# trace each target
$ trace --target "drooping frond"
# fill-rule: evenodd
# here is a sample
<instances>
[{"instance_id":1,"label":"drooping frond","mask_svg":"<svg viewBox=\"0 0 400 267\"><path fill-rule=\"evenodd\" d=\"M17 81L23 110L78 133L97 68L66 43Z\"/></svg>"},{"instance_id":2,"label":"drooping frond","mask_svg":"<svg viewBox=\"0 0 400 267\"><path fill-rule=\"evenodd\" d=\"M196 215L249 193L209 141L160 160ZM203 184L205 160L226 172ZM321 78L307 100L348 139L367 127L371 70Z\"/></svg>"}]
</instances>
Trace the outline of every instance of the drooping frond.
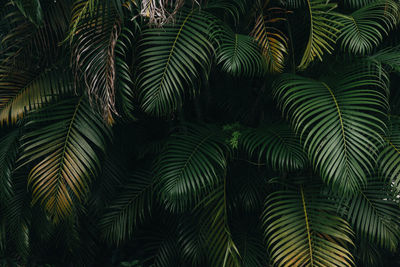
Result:
<instances>
[{"instance_id":1,"label":"drooping frond","mask_svg":"<svg viewBox=\"0 0 400 267\"><path fill-rule=\"evenodd\" d=\"M376 47L377 47L382 40L384 35L388 35L389 31L394 28L398 21L399 15L399 8L398 4L392 1L377 1L355 11L348 16L340 16L338 19L342 24L340 33L338 38L340 41L343 49L355 54L368 54Z\"/></svg>"},{"instance_id":2,"label":"drooping frond","mask_svg":"<svg viewBox=\"0 0 400 267\"><path fill-rule=\"evenodd\" d=\"M72 75L69 68L63 68L55 66L53 68L44 70L40 73L25 71L16 69L2 68L0 66L0 125L5 123L9 124L13 124L28 111L37 109L47 104L63 95L73 92L73 84Z\"/></svg>"},{"instance_id":3,"label":"drooping frond","mask_svg":"<svg viewBox=\"0 0 400 267\"><path fill-rule=\"evenodd\" d=\"M151 209L153 194L153 178L152 174L146 171L138 171L130 177L127 184L125 184L119 195L107 208L107 212L102 217L100 224L103 234L106 240L117 243L127 239L132 235L134 228L138 223L143 221L145 216L149 214Z\"/></svg>"},{"instance_id":4,"label":"drooping frond","mask_svg":"<svg viewBox=\"0 0 400 267\"><path fill-rule=\"evenodd\" d=\"M32 125L33 129L23 136L23 154L20 159L23 164L32 163L36 164L29 173L28 181L33 195L33 203L40 202L56 222L72 213L74 206L74 200L84 201L90 182L98 173L99 165L99 152L105 149L107 138L110 134L108 129L102 122L101 118L93 112L85 97L79 97L60 102L44 110L37 114L33 114L29 121L27 126Z\"/></svg>"},{"instance_id":5,"label":"drooping frond","mask_svg":"<svg viewBox=\"0 0 400 267\"><path fill-rule=\"evenodd\" d=\"M182 11L176 15L175 22L164 25L163 29L157 28L151 28L144 31L141 45L142 49L139 55L139 75L137 83L140 95L141 106L144 111L153 115L160 116L164 116L171 113L180 108L188 87L195 87L196 80L202 75L206 75L211 63L211 54L213 50L212 43L207 39L210 33L212 20L209 14L203 11L182 9Z\"/></svg>"},{"instance_id":6,"label":"drooping frond","mask_svg":"<svg viewBox=\"0 0 400 267\"><path fill-rule=\"evenodd\" d=\"M286 172L302 170L307 166L308 162L307 155L304 153L298 138L290 129L287 125L283 124L255 129L249 129L244 132L240 138L240 141L243 148L249 155L251 157L255 154L259 162L266 162L267 166L275 170Z\"/></svg>"},{"instance_id":7,"label":"drooping frond","mask_svg":"<svg viewBox=\"0 0 400 267\"><path fill-rule=\"evenodd\" d=\"M354 197L348 199L346 203L348 207L348 214L347 219L354 228L357 234L362 238L366 239L379 246L392 251L396 251L400 238L400 225L398 221L400 214L400 208L398 207L396 194L388 183L384 183L376 179L369 182L366 188L361 189Z\"/></svg>"},{"instance_id":8,"label":"drooping frond","mask_svg":"<svg viewBox=\"0 0 400 267\"><path fill-rule=\"evenodd\" d=\"M352 244L352 237L353 233L348 223L344 220L335 214L335 206L333 202L321 194L318 187L307 184L299 188L282 190L270 194L267 199L265 205L265 210L261 218L263 223L269 251L273 265L280 266L354 266L353 258L347 245Z\"/></svg>"},{"instance_id":9,"label":"drooping frond","mask_svg":"<svg viewBox=\"0 0 400 267\"><path fill-rule=\"evenodd\" d=\"M287 54L287 39L285 35L280 31L276 28L272 26L275 22L286 20L281 17L275 17L271 18L270 14L278 13L284 13L285 11L281 9L277 8L270 8L264 12L263 9L260 9L260 14L257 16L255 25L250 35L254 37L257 41L260 46L265 57L266 64L268 72L275 73L280 73L283 71L285 64L285 58Z\"/></svg>"},{"instance_id":10,"label":"drooping frond","mask_svg":"<svg viewBox=\"0 0 400 267\"><path fill-rule=\"evenodd\" d=\"M339 30L339 24L335 17L330 11L338 5L324 0L306 0L307 4L309 13L308 15L310 19L310 28L308 41L302 58L300 63L298 66L299 69L304 69L316 58L322 61L322 57L325 52L330 53L333 51L333 45L336 41Z\"/></svg>"},{"instance_id":11,"label":"drooping frond","mask_svg":"<svg viewBox=\"0 0 400 267\"><path fill-rule=\"evenodd\" d=\"M287 74L282 75L281 79L276 83L275 96L278 100L279 106L290 121L296 132L299 133L312 164L326 182L334 188L348 192L356 192L366 181L366 176L374 169L377 152L377 144L384 142L381 136L385 133L386 125L384 121L388 106L385 90L386 86L377 73L362 69L352 68L343 75L328 81L319 81L295 75Z\"/></svg>"},{"instance_id":12,"label":"drooping frond","mask_svg":"<svg viewBox=\"0 0 400 267\"><path fill-rule=\"evenodd\" d=\"M229 32L222 35L219 46L217 50L217 64L221 65L222 70L233 76L241 76L250 77L262 75L265 69L262 55L254 39L250 36Z\"/></svg>"},{"instance_id":13,"label":"drooping frond","mask_svg":"<svg viewBox=\"0 0 400 267\"><path fill-rule=\"evenodd\" d=\"M76 27L76 32L71 44L72 48L72 60L76 74L80 77L84 84L91 100L97 104L105 121L111 124L114 122L113 115L118 114L115 107L116 83L116 75L117 68L116 64L121 62L116 57L116 52L117 42L127 41L119 38L121 31L121 21L116 11L109 1L101 1L97 4L93 15L87 15L87 18L80 20Z\"/></svg>"},{"instance_id":14,"label":"drooping frond","mask_svg":"<svg viewBox=\"0 0 400 267\"><path fill-rule=\"evenodd\" d=\"M224 146L219 129L213 127L188 125L180 132L173 135L167 143L165 148L158 157L156 165L156 175L158 180L161 198L165 206L176 211L184 211L192 206L198 200L202 193L206 192L220 181L223 172L226 166L226 161L224 153Z\"/></svg>"}]
</instances>

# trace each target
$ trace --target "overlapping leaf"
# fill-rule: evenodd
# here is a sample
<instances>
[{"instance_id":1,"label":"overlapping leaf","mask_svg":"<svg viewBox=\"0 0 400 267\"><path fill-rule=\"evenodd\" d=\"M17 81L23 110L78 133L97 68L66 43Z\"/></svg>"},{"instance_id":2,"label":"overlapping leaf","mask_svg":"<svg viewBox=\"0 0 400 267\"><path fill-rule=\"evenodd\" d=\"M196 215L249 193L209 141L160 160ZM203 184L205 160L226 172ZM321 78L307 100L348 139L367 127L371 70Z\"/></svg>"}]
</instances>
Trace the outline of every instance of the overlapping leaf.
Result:
<instances>
[{"instance_id":1,"label":"overlapping leaf","mask_svg":"<svg viewBox=\"0 0 400 267\"><path fill-rule=\"evenodd\" d=\"M244 132L240 138L242 147L248 153L251 158L255 153L260 163L262 161L267 163L267 166L275 170L284 171L296 171L304 169L307 165L307 155L304 153L298 138L290 129L287 125L283 124L255 129L250 129Z\"/></svg>"},{"instance_id":2,"label":"overlapping leaf","mask_svg":"<svg viewBox=\"0 0 400 267\"><path fill-rule=\"evenodd\" d=\"M143 171L138 172L131 176L127 185L126 184L118 197L109 205L108 210L103 216L100 223L104 235L107 240L118 243L132 236L134 228L138 223L143 221L145 216L149 214L152 203L153 193L153 174Z\"/></svg>"},{"instance_id":3,"label":"overlapping leaf","mask_svg":"<svg viewBox=\"0 0 400 267\"><path fill-rule=\"evenodd\" d=\"M84 97L80 97L64 101L41 112L32 116L27 126L32 125L32 130L23 136L23 154L21 158L22 164L31 163L35 164L29 174L28 181L33 193L33 202L40 202L55 221L68 216L74 209L74 200L83 201L87 193L90 182L98 173L99 165L99 152L105 149L107 137L110 131L103 125L101 118L94 113Z\"/></svg>"},{"instance_id":4,"label":"overlapping leaf","mask_svg":"<svg viewBox=\"0 0 400 267\"><path fill-rule=\"evenodd\" d=\"M377 161L379 164L379 169L383 176L386 180L392 182L400 190L400 118L396 116L391 116L390 120L389 135L384 138L385 140L384 146L382 148Z\"/></svg>"},{"instance_id":5,"label":"overlapping leaf","mask_svg":"<svg viewBox=\"0 0 400 267\"><path fill-rule=\"evenodd\" d=\"M398 4L392 1L378 1L354 11L350 16L341 16L338 20L342 23L341 31L338 38L340 39L342 48L352 53L359 54L365 54L370 53L373 49L379 45L382 40L384 35L388 35L389 31L394 28L398 21L399 13L399 8Z\"/></svg>"},{"instance_id":6,"label":"overlapping leaf","mask_svg":"<svg viewBox=\"0 0 400 267\"><path fill-rule=\"evenodd\" d=\"M329 12L338 5L324 0L307 0L307 4L309 12L310 24L310 29L308 41L303 56L299 65L298 66L299 69L304 69L316 58L322 61L322 57L325 52L330 53L333 51L333 45L336 41L339 30L339 23L332 13L333 12Z\"/></svg>"},{"instance_id":7,"label":"overlapping leaf","mask_svg":"<svg viewBox=\"0 0 400 267\"><path fill-rule=\"evenodd\" d=\"M366 176L375 168L375 161L378 151L378 144L383 142L382 137L386 130L385 117L388 106L385 90L386 85L378 74L362 68L357 70L352 68L336 79L334 77L328 82L314 80L299 76L289 74L283 75L276 85L275 96L278 100L280 107L304 142L304 146L314 167L320 174L324 180L334 188L346 192L356 192L366 181Z\"/></svg>"},{"instance_id":8,"label":"overlapping leaf","mask_svg":"<svg viewBox=\"0 0 400 267\"><path fill-rule=\"evenodd\" d=\"M51 69L45 70L41 73L30 72L13 69L0 69L0 124L13 124L26 113L25 112L39 108L46 104L47 104L63 95L73 92L73 80L68 68L62 68L55 66Z\"/></svg>"},{"instance_id":9,"label":"overlapping leaf","mask_svg":"<svg viewBox=\"0 0 400 267\"><path fill-rule=\"evenodd\" d=\"M226 161L224 153L224 145L219 130L213 127L189 125L180 132L175 134L171 137L164 150L159 156L156 166L157 166L156 175L159 180L160 193L165 205L171 209L177 211L184 211L199 199L202 193L209 191L211 187L218 183L226 166Z\"/></svg>"},{"instance_id":10,"label":"overlapping leaf","mask_svg":"<svg viewBox=\"0 0 400 267\"><path fill-rule=\"evenodd\" d=\"M353 234L349 225L346 221L335 215L335 206L332 201L320 194L318 187L307 185L307 187L300 186L298 189L288 189L275 192L269 195L265 204L265 210L262 216L262 221L264 226L268 247L273 264L279 266L354 266L353 258L349 250L348 245L353 243L351 239Z\"/></svg>"},{"instance_id":11,"label":"overlapping leaf","mask_svg":"<svg viewBox=\"0 0 400 267\"><path fill-rule=\"evenodd\" d=\"M361 189L354 197L348 199L346 203L348 207L348 214L347 219L352 225L359 236L369 240L379 246L389 250L394 251L397 249L400 238L400 225L398 221L400 214L400 209L397 203L396 194L388 183L384 183L377 179L369 181L369 182L366 188Z\"/></svg>"},{"instance_id":12,"label":"overlapping leaf","mask_svg":"<svg viewBox=\"0 0 400 267\"><path fill-rule=\"evenodd\" d=\"M220 46L218 47L217 54L217 61L221 66L222 70L234 76L247 76L249 77L258 76L264 73L264 64L262 55L255 41L252 37L245 35L228 32L228 33L222 35Z\"/></svg>"},{"instance_id":13,"label":"overlapping leaf","mask_svg":"<svg viewBox=\"0 0 400 267\"><path fill-rule=\"evenodd\" d=\"M283 13L284 11L278 8L271 8L267 10L265 15L262 9L260 9L260 13L257 18L253 29L250 35L255 38L262 49L263 54L264 54L268 72L274 73L278 73L282 72L284 67L286 54L287 54L287 40L285 35L281 31L271 25L276 22L285 20L283 17L271 18L270 13Z\"/></svg>"},{"instance_id":14,"label":"overlapping leaf","mask_svg":"<svg viewBox=\"0 0 400 267\"><path fill-rule=\"evenodd\" d=\"M181 107L184 96L188 93L187 88L195 87L196 80L202 75L206 75L211 63L211 54L214 48L208 38L213 31L211 23L213 22L209 14L203 11L183 9L180 13L176 15L175 22L164 25L163 28L151 28L144 31L141 45L142 49L139 55L139 75L137 83L140 95L141 106L144 111L157 116L164 116L173 112Z\"/></svg>"}]
</instances>

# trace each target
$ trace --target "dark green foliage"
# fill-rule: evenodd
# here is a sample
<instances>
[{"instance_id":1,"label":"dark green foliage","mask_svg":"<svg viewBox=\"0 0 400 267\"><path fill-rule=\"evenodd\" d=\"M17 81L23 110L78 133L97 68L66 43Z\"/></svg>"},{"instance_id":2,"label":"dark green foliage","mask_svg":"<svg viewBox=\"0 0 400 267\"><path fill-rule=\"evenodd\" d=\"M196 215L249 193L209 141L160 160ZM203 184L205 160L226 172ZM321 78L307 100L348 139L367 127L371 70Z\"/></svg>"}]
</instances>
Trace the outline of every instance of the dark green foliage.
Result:
<instances>
[{"instance_id":1,"label":"dark green foliage","mask_svg":"<svg viewBox=\"0 0 400 267\"><path fill-rule=\"evenodd\" d=\"M0 266L98 266L173 267L178 266L211 267L306 266L399 266L400 217L400 109L398 88L400 66L399 1L351 0L341 1L191 0L0 0Z\"/></svg>"}]
</instances>

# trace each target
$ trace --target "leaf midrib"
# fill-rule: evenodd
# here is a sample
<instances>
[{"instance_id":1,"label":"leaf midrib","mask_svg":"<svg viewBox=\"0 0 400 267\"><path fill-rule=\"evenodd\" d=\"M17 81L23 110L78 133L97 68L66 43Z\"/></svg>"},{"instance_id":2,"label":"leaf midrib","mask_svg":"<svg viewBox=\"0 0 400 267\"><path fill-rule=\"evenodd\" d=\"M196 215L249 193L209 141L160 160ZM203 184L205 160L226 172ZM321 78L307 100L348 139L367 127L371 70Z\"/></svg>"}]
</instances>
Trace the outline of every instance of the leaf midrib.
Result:
<instances>
[{"instance_id":1,"label":"leaf midrib","mask_svg":"<svg viewBox=\"0 0 400 267\"><path fill-rule=\"evenodd\" d=\"M168 68L170 63L171 58L174 53L176 46L177 41L179 38L184 27L189 19L193 13L194 10L192 10L186 17L181 26L173 43L171 49L165 66L162 74L161 79L156 92L155 97L157 99L161 91L161 87L164 81L166 74Z\"/></svg>"}]
</instances>

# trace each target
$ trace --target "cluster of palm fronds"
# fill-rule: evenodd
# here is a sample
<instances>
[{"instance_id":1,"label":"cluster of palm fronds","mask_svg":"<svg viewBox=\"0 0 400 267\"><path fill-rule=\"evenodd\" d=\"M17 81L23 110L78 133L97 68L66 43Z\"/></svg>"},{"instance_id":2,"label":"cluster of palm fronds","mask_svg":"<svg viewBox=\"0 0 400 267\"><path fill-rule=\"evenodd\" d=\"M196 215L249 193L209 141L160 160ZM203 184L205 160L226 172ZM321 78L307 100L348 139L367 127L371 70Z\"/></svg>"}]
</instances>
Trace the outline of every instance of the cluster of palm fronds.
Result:
<instances>
[{"instance_id":1,"label":"cluster of palm fronds","mask_svg":"<svg viewBox=\"0 0 400 267\"><path fill-rule=\"evenodd\" d=\"M396 84L400 81L400 3L392 0L291 0L279 1L257 0L56 0L0 0L0 266L249 266L398 266L400 234L400 95Z\"/></svg>"}]
</instances>

